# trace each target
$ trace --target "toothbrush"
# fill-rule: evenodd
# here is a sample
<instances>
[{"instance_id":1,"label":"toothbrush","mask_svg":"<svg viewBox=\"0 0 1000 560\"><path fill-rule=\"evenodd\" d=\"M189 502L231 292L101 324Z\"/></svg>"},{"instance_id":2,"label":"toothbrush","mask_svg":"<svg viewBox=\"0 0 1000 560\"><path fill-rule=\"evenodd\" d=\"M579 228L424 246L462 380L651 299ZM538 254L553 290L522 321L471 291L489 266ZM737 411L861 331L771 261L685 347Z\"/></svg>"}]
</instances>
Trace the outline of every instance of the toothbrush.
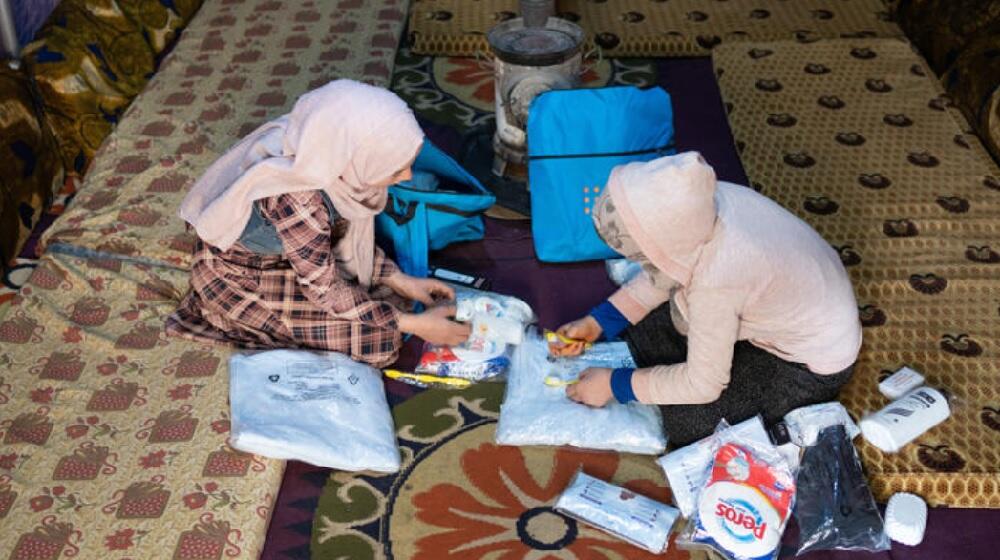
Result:
<instances>
[{"instance_id":1,"label":"toothbrush","mask_svg":"<svg viewBox=\"0 0 1000 560\"><path fill-rule=\"evenodd\" d=\"M582 340L570 338L553 331L545 330L545 338L548 343L554 343L559 342L568 345L568 344L583 343L585 350L593 347L593 343Z\"/></svg>"},{"instance_id":2,"label":"toothbrush","mask_svg":"<svg viewBox=\"0 0 1000 560\"><path fill-rule=\"evenodd\" d=\"M427 374L422 374L408 373L397 370L388 369L383 372L388 378L400 380L405 378L427 384L441 384L450 385L459 388L465 388L471 385L472 381L467 379L439 376Z\"/></svg>"},{"instance_id":3,"label":"toothbrush","mask_svg":"<svg viewBox=\"0 0 1000 560\"><path fill-rule=\"evenodd\" d=\"M563 387L577 383L579 380L579 378L572 379L570 380L566 380L554 375L549 375L544 378L544 385L551 387Z\"/></svg>"}]
</instances>

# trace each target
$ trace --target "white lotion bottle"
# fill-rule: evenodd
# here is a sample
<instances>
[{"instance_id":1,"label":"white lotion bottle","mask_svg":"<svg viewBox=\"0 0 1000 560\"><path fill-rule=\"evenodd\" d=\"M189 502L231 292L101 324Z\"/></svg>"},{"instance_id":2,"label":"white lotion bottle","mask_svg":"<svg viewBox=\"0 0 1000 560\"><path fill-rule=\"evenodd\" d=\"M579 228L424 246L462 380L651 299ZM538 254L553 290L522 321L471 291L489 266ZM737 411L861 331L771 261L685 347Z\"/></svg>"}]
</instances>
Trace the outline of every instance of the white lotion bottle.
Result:
<instances>
[{"instance_id":1,"label":"white lotion bottle","mask_svg":"<svg viewBox=\"0 0 1000 560\"><path fill-rule=\"evenodd\" d=\"M924 386L913 390L880 410L863 418L859 424L864 439L884 452L894 453L933 427L947 419L951 412L947 398L938 390Z\"/></svg>"}]
</instances>

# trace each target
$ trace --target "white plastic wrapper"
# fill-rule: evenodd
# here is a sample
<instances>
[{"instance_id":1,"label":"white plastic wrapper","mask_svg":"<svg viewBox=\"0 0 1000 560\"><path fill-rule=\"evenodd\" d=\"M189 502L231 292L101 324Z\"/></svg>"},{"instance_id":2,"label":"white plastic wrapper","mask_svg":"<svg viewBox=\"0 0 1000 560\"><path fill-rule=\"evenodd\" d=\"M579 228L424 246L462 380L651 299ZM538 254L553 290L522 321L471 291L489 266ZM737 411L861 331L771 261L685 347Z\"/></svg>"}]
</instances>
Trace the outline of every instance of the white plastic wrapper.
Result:
<instances>
[{"instance_id":1,"label":"white plastic wrapper","mask_svg":"<svg viewBox=\"0 0 1000 560\"><path fill-rule=\"evenodd\" d=\"M466 343L456 346L425 344L423 353L416 369L419 373L481 381L500 377L507 372L510 365L510 346L519 344L523 339L526 327L537 319L528 304L514 297L462 287L454 286L456 294L456 320L472 324L472 332Z\"/></svg>"},{"instance_id":2,"label":"white plastic wrapper","mask_svg":"<svg viewBox=\"0 0 1000 560\"><path fill-rule=\"evenodd\" d=\"M885 531L888 537L895 541L908 546L917 546L922 542L926 528L928 508L925 501L918 496L908 493L896 493L889 498L885 514Z\"/></svg>"},{"instance_id":3,"label":"white plastic wrapper","mask_svg":"<svg viewBox=\"0 0 1000 560\"><path fill-rule=\"evenodd\" d=\"M654 554L662 554L667 548L671 529L679 516L678 510L621 487L613 485L579 471L556 503L556 510L593 526Z\"/></svg>"},{"instance_id":4,"label":"white plastic wrapper","mask_svg":"<svg viewBox=\"0 0 1000 560\"><path fill-rule=\"evenodd\" d=\"M617 341L615 342L603 342L595 343L583 353L580 359L588 364L589 367L604 367L613 369L624 368L637 368L635 362L626 342Z\"/></svg>"},{"instance_id":5,"label":"white plastic wrapper","mask_svg":"<svg viewBox=\"0 0 1000 560\"><path fill-rule=\"evenodd\" d=\"M236 354L230 360L231 446L236 449L277 459L293 459L319 466L351 471L369 470L388 473L399 471L400 454L380 372L340 354L292 350L274 350L248 354Z\"/></svg>"},{"instance_id":6,"label":"white plastic wrapper","mask_svg":"<svg viewBox=\"0 0 1000 560\"><path fill-rule=\"evenodd\" d=\"M625 284L636 276L641 272L642 268L639 263L623 258L606 260L606 269L609 277L615 284L620 286Z\"/></svg>"},{"instance_id":7,"label":"white plastic wrapper","mask_svg":"<svg viewBox=\"0 0 1000 560\"><path fill-rule=\"evenodd\" d=\"M685 517L691 517L695 511L698 495L707 480L715 451L719 445L720 437L744 441L750 441L770 445L770 440L762 421L758 416L719 431L712 435L689 445L673 451L657 460L664 471L669 483L675 502Z\"/></svg>"},{"instance_id":8,"label":"white plastic wrapper","mask_svg":"<svg viewBox=\"0 0 1000 560\"><path fill-rule=\"evenodd\" d=\"M776 450L780 453L794 474L798 470L801 460L802 448L794 443L789 442L779 446L776 446Z\"/></svg>"},{"instance_id":9,"label":"white plastic wrapper","mask_svg":"<svg viewBox=\"0 0 1000 560\"><path fill-rule=\"evenodd\" d=\"M612 402L601 408L594 408L574 402L566 396L565 387L552 387L545 384L545 377L555 374L564 379L576 375L594 364L586 362L586 354L577 360L558 360L559 364L548 360L548 344L533 330L529 330L523 343L515 349L508 378L505 399L501 409L495 440L502 445L566 445L589 449L610 450L643 454L657 454L665 450L666 440L659 410L656 406L644 405L636 402L625 404Z\"/></svg>"},{"instance_id":10,"label":"white plastic wrapper","mask_svg":"<svg viewBox=\"0 0 1000 560\"><path fill-rule=\"evenodd\" d=\"M698 494L695 511L678 541L678 546L687 549L710 549L726 560L773 560L777 558L783 534L795 503L796 493L795 477L782 457L770 442L766 444L739 438L733 439L731 433L720 437L712 455L712 463L705 485Z\"/></svg>"},{"instance_id":11,"label":"white plastic wrapper","mask_svg":"<svg viewBox=\"0 0 1000 560\"><path fill-rule=\"evenodd\" d=\"M915 370L911 368L904 366L878 384L879 391L889 399L894 400L901 398L914 389L924 384L925 380L924 376Z\"/></svg>"},{"instance_id":12,"label":"white plastic wrapper","mask_svg":"<svg viewBox=\"0 0 1000 560\"><path fill-rule=\"evenodd\" d=\"M587 367L598 367L614 369L623 368L637 368L627 344L623 342L604 342L595 343L580 356L572 358L561 358L547 357L550 364L549 378L563 382L572 382L579 378L580 373Z\"/></svg>"},{"instance_id":13,"label":"white plastic wrapper","mask_svg":"<svg viewBox=\"0 0 1000 560\"><path fill-rule=\"evenodd\" d=\"M792 442L801 447L808 447L814 444L819 434L824 428L839 424L843 425L849 436L852 440L862 432L852 419L843 405L834 401L799 408L787 413L784 418Z\"/></svg>"}]
</instances>

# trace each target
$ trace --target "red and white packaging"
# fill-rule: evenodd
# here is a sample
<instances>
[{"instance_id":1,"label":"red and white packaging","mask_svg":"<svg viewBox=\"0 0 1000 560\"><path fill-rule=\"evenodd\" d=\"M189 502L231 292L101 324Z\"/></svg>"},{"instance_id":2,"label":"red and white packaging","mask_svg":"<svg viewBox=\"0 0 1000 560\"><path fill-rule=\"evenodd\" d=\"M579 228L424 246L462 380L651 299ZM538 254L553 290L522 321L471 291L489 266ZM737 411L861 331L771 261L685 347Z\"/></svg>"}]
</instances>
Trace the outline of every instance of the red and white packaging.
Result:
<instances>
[{"instance_id":1,"label":"red and white packaging","mask_svg":"<svg viewBox=\"0 0 1000 560\"><path fill-rule=\"evenodd\" d=\"M697 508L678 544L683 548L710 548L730 560L771 560L777 557L782 536L794 503L795 493L795 480L791 469L773 446L729 441L721 444L716 453L708 480L698 497Z\"/></svg>"}]
</instances>

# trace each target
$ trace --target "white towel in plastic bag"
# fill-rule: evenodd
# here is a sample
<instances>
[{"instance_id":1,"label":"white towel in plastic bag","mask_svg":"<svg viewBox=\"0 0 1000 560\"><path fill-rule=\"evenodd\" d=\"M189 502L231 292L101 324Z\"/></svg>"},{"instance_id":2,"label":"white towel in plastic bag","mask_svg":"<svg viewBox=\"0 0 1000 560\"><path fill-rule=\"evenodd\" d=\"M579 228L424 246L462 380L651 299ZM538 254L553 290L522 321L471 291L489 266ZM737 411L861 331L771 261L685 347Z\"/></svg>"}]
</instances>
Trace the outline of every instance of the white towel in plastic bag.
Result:
<instances>
[{"instance_id":1,"label":"white towel in plastic bag","mask_svg":"<svg viewBox=\"0 0 1000 560\"><path fill-rule=\"evenodd\" d=\"M379 371L340 354L297 350L274 350L255 353L234 355L230 360L231 446L236 449L277 459L294 459L320 466L350 471L369 470L388 473L399 471L401 461L393 423Z\"/></svg>"},{"instance_id":2,"label":"white towel in plastic bag","mask_svg":"<svg viewBox=\"0 0 1000 560\"><path fill-rule=\"evenodd\" d=\"M548 360L548 345L535 331L528 331L523 343L514 350L505 397L501 410L495 440L502 445L568 445L583 448L647 454L661 453L665 449L666 440L658 407L635 402L627 404L612 402L601 408L593 408L570 400L565 393L565 387L552 387L545 385L544 380L557 366ZM585 355L574 362L578 372L591 366ZM566 367L565 360L559 366Z\"/></svg>"}]
</instances>

